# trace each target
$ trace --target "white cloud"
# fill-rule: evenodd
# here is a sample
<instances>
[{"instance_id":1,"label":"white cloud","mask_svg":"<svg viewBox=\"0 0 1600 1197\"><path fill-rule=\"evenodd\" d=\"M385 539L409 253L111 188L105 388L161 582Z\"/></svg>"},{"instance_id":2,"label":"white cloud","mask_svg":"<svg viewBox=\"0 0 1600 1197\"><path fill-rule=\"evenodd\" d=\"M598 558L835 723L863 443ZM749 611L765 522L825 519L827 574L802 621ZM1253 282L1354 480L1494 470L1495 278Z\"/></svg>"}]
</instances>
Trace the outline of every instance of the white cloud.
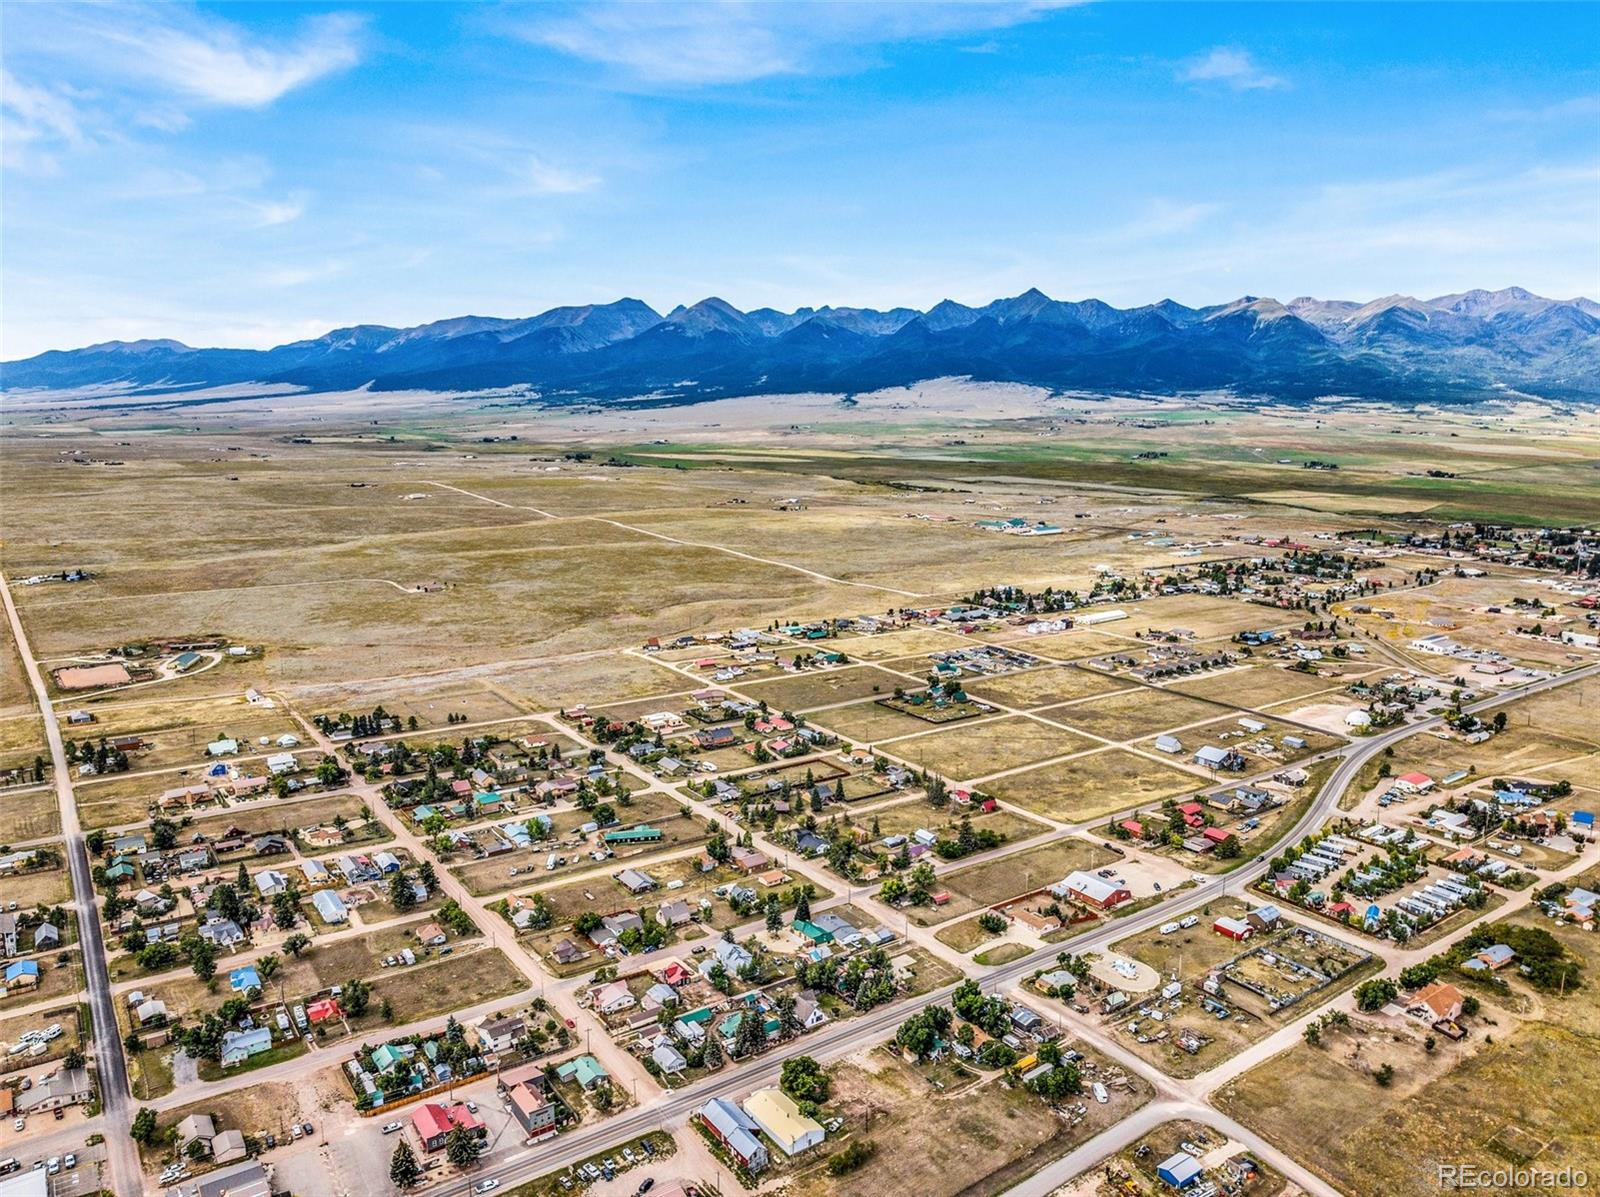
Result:
<instances>
[{"instance_id":1,"label":"white cloud","mask_svg":"<svg viewBox=\"0 0 1600 1197\"><path fill-rule=\"evenodd\" d=\"M242 200L241 204L247 213L251 216L256 227L272 227L291 223L304 214L307 204L304 194L299 193L281 200L261 199Z\"/></svg>"},{"instance_id":2,"label":"white cloud","mask_svg":"<svg viewBox=\"0 0 1600 1197\"><path fill-rule=\"evenodd\" d=\"M30 84L15 77L8 71L0 71L0 143L7 167L38 173L51 173L55 168L54 150L59 147L81 145L85 139L82 116L76 98L69 91Z\"/></svg>"},{"instance_id":3,"label":"white cloud","mask_svg":"<svg viewBox=\"0 0 1600 1197\"><path fill-rule=\"evenodd\" d=\"M1216 82L1239 91L1280 89L1288 86L1288 81L1280 75L1272 74L1257 64L1249 51L1235 46L1218 46L1203 55L1181 65L1176 76L1179 82Z\"/></svg>"},{"instance_id":4,"label":"white cloud","mask_svg":"<svg viewBox=\"0 0 1600 1197\"><path fill-rule=\"evenodd\" d=\"M561 166L539 157L530 157L523 162L520 169L514 172L525 193L536 195L567 195L584 193L595 189L602 181L600 176L580 170Z\"/></svg>"},{"instance_id":5,"label":"white cloud","mask_svg":"<svg viewBox=\"0 0 1600 1197\"><path fill-rule=\"evenodd\" d=\"M743 83L770 77L846 69L861 64L855 53L902 41L927 41L1010 27L1037 18L1074 0L1001 0L992 4L961 0L939 3L778 5L729 0L720 3L695 0L659 5L602 0L561 10L556 14L513 20L507 27L512 34L571 56L613 68L622 76L650 85L695 86Z\"/></svg>"},{"instance_id":6,"label":"white cloud","mask_svg":"<svg viewBox=\"0 0 1600 1197\"><path fill-rule=\"evenodd\" d=\"M226 106L259 107L273 103L285 94L329 74L347 69L359 61L365 19L352 14L322 14L303 21L298 36L274 45L249 39L236 25L214 18L175 19L170 9L102 10L85 24L89 34L125 51L119 56L123 70L167 90L205 102Z\"/></svg>"},{"instance_id":7,"label":"white cloud","mask_svg":"<svg viewBox=\"0 0 1600 1197\"><path fill-rule=\"evenodd\" d=\"M13 6L7 15L8 60L28 62L36 76L44 66L60 77L92 79L102 95L118 91L134 110L133 120L163 127L181 122L184 114L163 101L250 108L268 106L289 92L359 63L366 43L366 17L349 13L323 13L301 20L290 35L264 37L238 24L183 4Z\"/></svg>"}]
</instances>

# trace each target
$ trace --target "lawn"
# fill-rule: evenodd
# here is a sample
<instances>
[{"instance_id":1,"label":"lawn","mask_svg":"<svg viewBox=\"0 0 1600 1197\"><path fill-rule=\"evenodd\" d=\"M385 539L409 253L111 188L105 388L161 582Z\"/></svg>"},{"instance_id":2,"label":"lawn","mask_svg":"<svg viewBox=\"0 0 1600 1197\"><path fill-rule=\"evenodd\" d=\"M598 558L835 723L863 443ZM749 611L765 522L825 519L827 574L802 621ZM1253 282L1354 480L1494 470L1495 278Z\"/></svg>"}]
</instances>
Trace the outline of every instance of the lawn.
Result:
<instances>
[{"instance_id":1,"label":"lawn","mask_svg":"<svg viewBox=\"0 0 1600 1197\"><path fill-rule=\"evenodd\" d=\"M1064 822L1082 822L1202 787L1203 778L1122 749L1111 749L1009 775L984 783L985 792L1035 813Z\"/></svg>"}]
</instances>

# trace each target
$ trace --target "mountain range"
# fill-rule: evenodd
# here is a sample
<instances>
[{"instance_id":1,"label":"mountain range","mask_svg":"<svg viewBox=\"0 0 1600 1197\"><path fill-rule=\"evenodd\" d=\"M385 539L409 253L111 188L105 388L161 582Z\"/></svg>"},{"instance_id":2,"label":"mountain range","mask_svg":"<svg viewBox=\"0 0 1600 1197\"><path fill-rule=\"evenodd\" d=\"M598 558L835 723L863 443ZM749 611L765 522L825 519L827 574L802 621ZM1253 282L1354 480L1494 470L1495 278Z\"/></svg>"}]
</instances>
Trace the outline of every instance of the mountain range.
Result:
<instances>
[{"instance_id":1,"label":"mountain range","mask_svg":"<svg viewBox=\"0 0 1600 1197\"><path fill-rule=\"evenodd\" d=\"M953 375L1071 390L1128 393L1223 391L1298 401L1330 396L1423 401L1468 401L1516 392L1561 399L1600 400L1600 305L1589 299L1552 300L1515 288L1476 290L1424 300L1395 295L1367 302L1247 297L1196 309L1170 301L1121 310L1098 300L1057 301L1036 290L974 308L947 299L927 310L836 308L742 311L715 297L661 315L640 300L556 308L528 318L458 317L406 329L364 324L266 350L195 348L170 340L111 342L0 364L0 386L9 391L98 387L167 392L242 383L290 384L316 391L342 389L473 391L521 386L550 402L641 399L657 402L690 402L727 396L811 391L852 393Z\"/></svg>"}]
</instances>

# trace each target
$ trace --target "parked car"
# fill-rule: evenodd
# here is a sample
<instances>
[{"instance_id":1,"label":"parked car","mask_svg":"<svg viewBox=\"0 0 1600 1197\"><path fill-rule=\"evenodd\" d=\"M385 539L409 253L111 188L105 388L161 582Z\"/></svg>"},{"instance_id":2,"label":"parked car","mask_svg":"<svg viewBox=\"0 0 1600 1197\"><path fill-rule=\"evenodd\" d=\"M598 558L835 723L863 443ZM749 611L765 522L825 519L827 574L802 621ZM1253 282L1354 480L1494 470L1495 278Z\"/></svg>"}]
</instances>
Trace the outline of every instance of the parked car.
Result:
<instances>
[{"instance_id":1,"label":"parked car","mask_svg":"<svg viewBox=\"0 0 1600 1197\"><path fill-rule=\"evenodd\" d=\"M403 1129L403 1124L399 1121L391 1121L381 1128L383 1134L386 1135L397 1132Z\"/></svg>"}]
</instances>

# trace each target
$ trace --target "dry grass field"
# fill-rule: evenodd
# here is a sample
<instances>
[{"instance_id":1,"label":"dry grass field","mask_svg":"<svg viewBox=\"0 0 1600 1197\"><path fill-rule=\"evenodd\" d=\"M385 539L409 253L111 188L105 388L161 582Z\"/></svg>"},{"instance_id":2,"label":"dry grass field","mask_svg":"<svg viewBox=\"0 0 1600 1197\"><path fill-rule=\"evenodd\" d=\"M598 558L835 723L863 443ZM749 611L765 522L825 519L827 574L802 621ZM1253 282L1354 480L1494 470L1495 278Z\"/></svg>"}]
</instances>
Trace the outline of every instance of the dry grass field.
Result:
<instances>
[{"instance_id":1,"label":"dry grass field","mask_svg":"<svg viewBox=\"0 0 1600 1197\"><path fill-rule=\"evenodd\" d=\"M954 1073L944 1077L942 1093L930 1084L938 1070L911 1067L884 1050L857 1056L832 1070L833 1094L826 1111L845 1119L844 1134L872 1141L876 1149L871 1165L841 1177L830 1177L822 1167L808 1167L788 1182L792 1197L879 1197L885 1176L894 1176L896 1192L941 1197L1002 1192L1148 1101L1147 1089L1119 1092L1108 1106L1089 1103L1090 1115L1070 1130L1034 1095L996 1083L970 1084Z\"/></svg>"},{"instance_id":2,"label":"dry grass field","mask_svg":"<svg viewBox=\"0 0 1600 1197\"><path fill-rule=\"evenodd\" d=\"M1109 693L1127 687L1129 683L1096 671L1068 666L1050 666L972 682L968 688L970 694L979 699L1021 709L1052 706L1070 701Z\"/></svg>"},{"instance_id":3,"label":"dry grass field","mask_svg":"<svg viewBox=\"0 0 1600 1197\"><path fill-rule=\"evenodd\" d=\"M21 843L57 835L60 830L59 804L53 786L20 791L0 790L0 824L5 830L0 833L8 843Z\"/></svg>"},{"instance_id":4,"label":"dry grass field","mask_svg":"<svg viewBox=\"0 0 1600 1197\"><path fill-rule=\"evenodd\" d=\"M941 908L917 908L911 916L923 926L941 922L1047 887L1079 869L1096 869L1121 858L1121 854L1076 837L1065 837L941 874L938 886L950 894L950 901Z\"/></svg>"},{"instance_id":5,"label":"dry grass field","mask_svg":"<svg viewBox=\"0 0 1600 1197\"><path fill-rule=\"evenodd\" d=\"M1023 716L968 722L926 735L900 740L891 745L888 751L922 769L930 769L952 780L968 780L1099 746L1097 741Z\"/></svg>"},{"instance_id":6,"label":"dry grass field","mask_svg":"<svg viewBox=\"0 0 1600 1197\"><path fill-rule=\"evenodd\" d=\"M1073 704L1069 707L1041 712L1052 720L1105 739L1129 740L1226 716L1234 708L1169 692L1141 687Z\"/></svg>"},{"instance_id":7,"label":"dry grass field","mask_svg":"<svg viewBox=\"0 0 1600 1197\"><path fill-rule=\"evenodd\" d=\"M890 696L897 687L915 688L915 683L900 675L871 665L861 665L805 673L785 678L749 683L738 688L755 701L765 701L772 710L804 711L874 696Z\"/></svg>"},{"instance_id":8,"label":"dry grass field","mask_svg":"<svg viewBox=\"0 0 1600 1197\"><path fill-rule=\"evenodd\" d=\"M827 710L811 717L810 721L852 741L867 744L886 743L908 735L927 731L933 726L926 721L900 711L881 705L871 698L863 701Z\"/></svg>"},{"instance_id":9,"label":"dry grass field","mask_svg":"<svg viewBox=\"0 0 1600 1197\"><path fill-rule=\"evenodd\" d=\"M1266 709L1298 699L1303 703L1311 694L1338 694L1350 683L1350 676L1323 677L1285 669L1276 665L1246 665L1171 683L1169 688L1191 696L1248 708Z\"/></svg>"},{"instance_id":10,"label":"dry grass field","mask_svg":"<svg viewBox=\"0 0 1600 1197\"><path fill-rule=\"evenodd\" d=\"M1196 789L1206 783L1204 778L1121 749L1109 749L1058 763L1039 767L986 782L984 789L1004 801L1041 815L1064 822L1080 822Z\"/></svg>"}]
</instances>

